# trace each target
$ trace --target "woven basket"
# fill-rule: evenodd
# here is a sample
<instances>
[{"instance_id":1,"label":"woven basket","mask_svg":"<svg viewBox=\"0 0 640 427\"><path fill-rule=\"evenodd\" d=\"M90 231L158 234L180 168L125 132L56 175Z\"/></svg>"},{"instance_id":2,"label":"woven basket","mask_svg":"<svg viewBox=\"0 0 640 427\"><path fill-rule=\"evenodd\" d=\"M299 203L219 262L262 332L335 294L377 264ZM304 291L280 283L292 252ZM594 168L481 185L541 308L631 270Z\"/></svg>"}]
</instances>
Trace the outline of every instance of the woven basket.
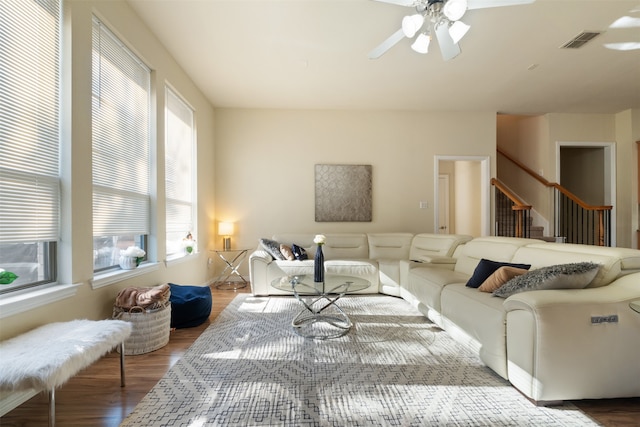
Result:
<instances>
[{"instance_id":1,"label":"woven basket","mask_svg":"<svg viewBox=\"0 0 640 427\"><path fill-rule=\"evenodd\" d=\"M168 300L162 307L151 310L146 310L140 307L134 307L129 310L114 306L113 318L130 322L132 325L132 335L125 341L124 348L125 355L137 355L151 352L163 347L168 343L170 332L171 310L171 304Z\"/></svg>"}]
</instances>

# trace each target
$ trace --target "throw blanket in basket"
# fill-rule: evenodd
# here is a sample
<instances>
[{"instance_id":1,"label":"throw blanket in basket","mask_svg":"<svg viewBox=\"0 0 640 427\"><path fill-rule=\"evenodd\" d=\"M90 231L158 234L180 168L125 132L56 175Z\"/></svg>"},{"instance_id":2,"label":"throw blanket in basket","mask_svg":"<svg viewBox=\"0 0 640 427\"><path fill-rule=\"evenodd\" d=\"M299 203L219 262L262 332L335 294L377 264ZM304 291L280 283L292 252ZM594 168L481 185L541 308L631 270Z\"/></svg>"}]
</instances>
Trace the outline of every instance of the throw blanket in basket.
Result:
<instances>
[{"instance_id":1,"label":"throw blanket in basket","mask_svg":"<svg viewBox=\"0 0 640 427\"><path fill-rule=\"evenodd\" d=\"M115 306L125 309L130 309L134 307L141 307L144 309L151 309L163 307L170 298L171 288L167 283L153 287L129 287L124 289L119 292L116 298Z\"/></svg>"}]
</instances>

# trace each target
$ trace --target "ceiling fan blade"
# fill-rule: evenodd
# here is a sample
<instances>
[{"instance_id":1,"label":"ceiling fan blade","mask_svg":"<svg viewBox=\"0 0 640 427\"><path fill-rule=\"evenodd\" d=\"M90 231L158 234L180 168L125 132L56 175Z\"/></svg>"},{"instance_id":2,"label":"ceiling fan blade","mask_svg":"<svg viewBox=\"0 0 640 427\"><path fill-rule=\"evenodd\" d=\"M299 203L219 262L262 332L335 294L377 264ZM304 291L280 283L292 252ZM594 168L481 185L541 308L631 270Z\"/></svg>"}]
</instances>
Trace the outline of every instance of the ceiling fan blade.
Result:
<instances>
[{"instance_id":1,"label":"ceiling fan blade","mask_svg":"<svg viewBox=\"0 0 640 427\"><path fill-rule=\"evenodd\" d=\"M400 29L393 34L371 51L368 55L368 59L377 59L385 53L394 46L405 37L402 29Z\"/></svg>"},{"instance_id":2,"label":"ceiling fan blade","mask_svg":"<svg viewBox=\"0 0 640 427\"><path fill-rule=\"evenodd\" d=\"M535 0L467 0L467 10L476 9L496 7L510 6L519 5L530 4L535 2Z\"/></svg>"},{"instance_id":3,"label":"ceiling fan blade","mask_svg":"<svg viewBox=\"0 0 640 427\"><path fill-rule=\"evenodd\" d=\"M459 45L454 43L452 38L448 30L448 26L444 24L440 25L437 25L435 29L436 36L440 49L443 59L447 61L456 57L461 51Z\"/></svg>"},{"instance_id":4,"label":"ceiling fan blade","mask_svg":"<svg viewBox=\"0 0 640 427\"><path fill-rule=\"evenodd\" d=\"M375 1L392 4L397 5L410 7L414 6L418 6L421 2L418 0L373 0Z\"/></svg>"}]
</instances>

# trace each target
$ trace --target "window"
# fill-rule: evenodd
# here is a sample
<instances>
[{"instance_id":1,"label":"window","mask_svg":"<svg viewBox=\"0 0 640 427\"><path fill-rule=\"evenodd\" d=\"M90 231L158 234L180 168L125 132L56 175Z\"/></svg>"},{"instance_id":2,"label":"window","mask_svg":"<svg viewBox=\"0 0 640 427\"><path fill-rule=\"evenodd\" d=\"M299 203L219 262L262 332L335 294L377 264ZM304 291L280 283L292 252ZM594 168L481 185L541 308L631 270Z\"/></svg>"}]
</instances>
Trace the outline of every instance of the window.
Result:
<instances>
[{"instance_id":1,"label":"window","mask_svg":"<svg viewBox=\"0 0 640 427\"><path fill-rule=\"evenodd\" d=\"M150 211L150 69L94 16L92 36L93 55L92 62L92 138L94 271L117 267L120 250L124 250L129 246L138 246L146 250L146 240L149 233Z\"/></svg>"},{"instance_id":2,"label":"window","mask_svg":"<svg viewBox=\"0 0 640 427\"><path fill-rule=\"evenodd\" d=\"M166 248L167 255L175 255L184 253L183 241L190 232L195 236L194 223L194 205L195 183L194 174L195 170L194 163L195 156L194 115L193 111L173 90L166 88L166 97L165 121L166 127L165 158L166 190Z\"/></svg>"},{"instance_id":3,"label":"window","mask_svg":"<svg viewBox=\"0 0 640 427\"><path fill-rule=\"evenodd\" d=\"M56 245L59 235L59 201L60 191L59 156L60 132L60 94L61 0L3 2L0 9L0 103L0 267L19 276L11 284L0 285L0 293L56 281Z\"/></svg>"}]
</instances>

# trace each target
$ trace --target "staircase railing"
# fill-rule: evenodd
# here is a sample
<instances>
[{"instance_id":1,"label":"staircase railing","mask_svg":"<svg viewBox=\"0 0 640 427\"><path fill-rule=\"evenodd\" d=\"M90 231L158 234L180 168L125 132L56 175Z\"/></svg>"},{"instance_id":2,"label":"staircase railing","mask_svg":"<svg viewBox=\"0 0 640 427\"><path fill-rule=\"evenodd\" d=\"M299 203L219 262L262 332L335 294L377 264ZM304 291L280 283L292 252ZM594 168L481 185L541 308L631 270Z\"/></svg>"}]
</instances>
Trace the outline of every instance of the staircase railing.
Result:
<instances>
[{"instance_id":1,"label":"staircase railing","mask_svg":"<svg viewBox=\"0 0 640 427\"><path fill-rule=\"evenodd\" d=\"M564 187L557 183L550 182L502 150L498 148L497 152L551 191L553 192L553 216L554 236L564 237L567 243L575 243L607 246L611 246L611 216L612 206L595 206L587 204Z\"/></svg>"},{"instance_id":2,"label":"staircase railing","mask_svg":"<svg viewBox=\"0 0 640 427\"><path fill-rule=\"evenodd\" d=\"M496 226L495 235L499 236L522 237L530 238L530 214L531 206L526 204L502 182L495 178L492 178L491 183L496 189L495 206Z\"/></svg>"}]
</instances>

